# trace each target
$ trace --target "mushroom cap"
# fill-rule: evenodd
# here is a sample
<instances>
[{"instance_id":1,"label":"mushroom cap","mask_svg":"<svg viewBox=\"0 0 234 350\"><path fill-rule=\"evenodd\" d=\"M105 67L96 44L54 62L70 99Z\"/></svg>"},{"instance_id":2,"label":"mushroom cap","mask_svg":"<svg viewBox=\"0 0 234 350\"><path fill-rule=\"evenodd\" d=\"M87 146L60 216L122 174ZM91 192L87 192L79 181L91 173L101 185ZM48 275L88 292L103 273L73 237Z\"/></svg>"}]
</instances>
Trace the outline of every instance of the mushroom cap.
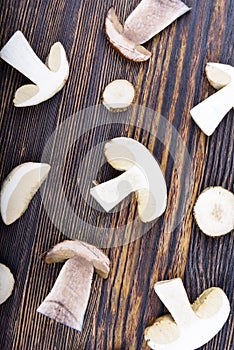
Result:
<instances>
[{"instance_id":1,"label":"mushroom cap","mask_svg":"<svg viewBox=\"0 0 234 350\"><path fill-rule=\"evenodd\" d=\"M234 67L231 66L226 64L217 63L209 62L206 66L206 74L210 84L216 89L218 90L224 87L233 81L234 81Z\"/></svg>"},{"instance_id":2,"label":"mushroom cap","mask_svg":"<svg viewBox=\"0 0 234 350\"><path fill-rule=\"evenodd\" d=\"M43 254L43 260L48 264L60 262L67 260L76 256L80 257L93 264L96 271L100 276L106 279L108 276L110 268L110 262L108 258L104 253L94 246L82 241L76 240L66 240L60 243L59 243L50 250Z\"/></svg>"},{"instance_id":3,"label":"mushroom cap","mask_svg":"<svg viewBox=\"0 0 234 350\"><path fill-rule=\"evenodd\" d=\"M105 22L105 32L109 41L116 51L123 55L124 57L133 61L140 62L148 60L151 56L151 53L142 46L136 44L125 36L123 32L123 27L115 13L115 9L113 7L108 10Z\"/></svg>"},{"instance_id":4,"label":"mushroom cap","mask_svg":"<svg viewBox=\"0 0 234 350\"><path fill-rule=\"evenodd\" d=\"M42 163L27 162L20 165L13 169L6 178L3 183L0 196L0 206L2 218L5 224L9 225L17 220L25 212L29 205L31 200L41 185L48 175L50 169L50 165Z\"/></svg>"},{"instance_id":5,"label":"mushroom cap","mask_svg":"<svg viewBox=\"0 0 234 350\"><path fill-rule=\"evenodd\" d=\"M190 10L191 9L180 0L167 1L169 0L142 0L139 4L126 20L124 26L124 34L127 38L133 42L138 45L146 42L164 29L178 18Z\"/></svg>"},{"instance_id":6,"label":"mushroom cap","mask_svg":"<svg viewBox=\"0 0 234 350\"><path fill-rule=\"evenodd\" d=\"M165 179L158 163L154 157L146 147L137 141L131 138L121 137L113 139L105 144L104 151L108 163L114 168L121 171L126 171L135 166L144 174L147 186L148 187L137 190L136 193L138 204L138 212L140 217L143 222L149 222L160 216L165 211L167 202L167 189Z\"/></svg>"}]
</instances>

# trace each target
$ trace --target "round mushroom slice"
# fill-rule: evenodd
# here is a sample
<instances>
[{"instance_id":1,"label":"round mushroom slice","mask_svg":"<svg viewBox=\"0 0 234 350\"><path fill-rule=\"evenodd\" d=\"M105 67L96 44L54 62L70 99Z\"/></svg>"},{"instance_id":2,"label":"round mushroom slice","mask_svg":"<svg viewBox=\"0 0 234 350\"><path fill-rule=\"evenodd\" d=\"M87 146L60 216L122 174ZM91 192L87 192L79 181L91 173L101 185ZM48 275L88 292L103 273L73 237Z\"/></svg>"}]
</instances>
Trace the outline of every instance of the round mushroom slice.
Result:
<instances>
[{"instance_id":1,"label":"round mushroom slice","mask_svg":"<svg viewBox=\"0 0 234 350\"><path fill-rule=\"evenodd\" d=\"M126 111L132 104L134 100L135 96L135 90L132 84L128 81L123 79L118 79L120 80L115 80L111 82L111 83L107 85L103 93L103 96L102 101L106 108L112 112L119 112Z\"/></svg>"},{"instance_id":2,"label":"round mushroom slice","mask_svg":"<svg viewBox=\"0 0 234 350\"><path fill-rule=\"evenodd\" d=\"M82 330L83 321L90 294L94 270L103 278L107 278L109 273L109 268L110 262L107 256L95 247L84 242L79 241L65 241L58 244L48 252L44 254L44 261L47 263L55 263L67 260L62 269L51 291L39 307L37 311L63 324L80 331Z\"/></svg>"},{"instance_id":3,"label":"round mushroom slice","mask_svg":"<svg viewBox=\"0 0 234 350\"><path fill-rule=\"evenodd\" d=\"M50 165L41 163L27 162L29 163L24 163L18 166L12 170L3 183L1 191L0 199L1 203L0 202L1 215L3 220L6 225L10 225L23 215L30 203L33 197L41 185L47 177L50 170Z\"/></svg>"},{"instance_id":4,"label":"round mushroom slice","mask_svg":"<svg viewBox=\"0 0 234 350\"><path fill-rule=\"evenodd\" d=\"M3 264L0 264L0 304L4 303L11 295L13 290L15 281L13 276L9 268Z\"/></svg>"},{"instance_id":5,"label":"round mushroom slice","mask_svg":"<svg viewBox=\"0 0 234 350\"><path fill-rule=\"evenodd\" d=\"M234 194L227 190L221 187L209 187L202 192L198 198L196 203L194 207L194 216L197 224L203 233L207 235L215 237L224 235L228 233L234 229Z\"/></svg>"},{"instance_id":6,"label":"round mushroom slice","mask_svg":"<svg viewBox=\"0 0 234 350\"><path fill-rule=\"evenodd\" d=\"M162 215L166 208L167 198L167 189L164 177L159 165L154 157L147 148L137 141L131 138L119 137L110 141L105 145L104 152L108 163L114 168L125 172L119 176L113 179L99 185L91 189L90 193L107 212L111 210L133 191L136 195L136 197L138 204L138 212L140 219L144 222L150 222Z\"/></svg>"}]
</instances>

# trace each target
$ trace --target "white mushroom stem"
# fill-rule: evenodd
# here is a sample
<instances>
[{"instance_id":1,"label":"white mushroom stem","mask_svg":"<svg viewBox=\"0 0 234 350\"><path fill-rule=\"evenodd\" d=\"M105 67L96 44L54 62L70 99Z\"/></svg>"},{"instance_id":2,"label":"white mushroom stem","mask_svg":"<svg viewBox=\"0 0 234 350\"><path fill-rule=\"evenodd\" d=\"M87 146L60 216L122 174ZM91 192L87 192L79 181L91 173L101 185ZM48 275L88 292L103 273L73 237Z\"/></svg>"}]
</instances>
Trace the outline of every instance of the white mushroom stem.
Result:
<instances>
[{"instance_id":1,"label":"white mushroom stem","mask_svg":"<svg viewBox=\"0 0 234 350\"><path fill-rule=\"evenodd\" d=\"M192 309L182 282L180 279L174 279L172 280L159 282L155 284L155 291L163 303L169 311L175 321L177 325L184 327L188 326L196 321L196 317Z\"/></svg>"},{"instance_id":2,"label":"white mushroom stem","mask_svg":"<svg viewBox=\"0 0 234 350\"><path fill-rule=\"evenodd\" d=\"M169 280L156 283L154 288L157 294L167 308L170 314L159 317L152 326L145 329L145 338L151 348L157 350L193 350L199 348L208 342L220 331L227 319L230 312L230 304L226 295L220 288L214 287L208 289L203 292L191 306L182 282L180 278Z\"/></svg>"},{"instance_id":3,"label":"white mushroom stem","mask_svg":"<svg viewBox=\"0 0 234 350\"><path fill-rule=\"evenodd\" d=\"M207 78L212 86L217 89L221 89L221 90L212 95L202 102L193 108L190 112L193 119L207 136L210 136L215 130L227 113L233 108L234 104L234 67L228 65L217 63L207 63L206 72Z\"/></svg>"},{"instance_id":4,"label":"white mushroom stem","mask_svg":"<svg viewBox=\"0 0 234 350\"><path fill-rule=\"evenodd\" d=\"M143 188L148 189L149 185L146 176L143 171L136 166L134 166L119 176L106 182L98 185L90 190L91 194L98 202L102 206L105 211L109 212L125 198L130 194L139 190Z\"/></svg>"},{"instance_id":5,"label":"white mushroom stem","mask_svg":"<svg viewBox=\"0 0 234 350\"><path fill-rule=\"evenodd\" d=\"M51 49L48 59L48 64L49 68L40 60L33 50L21 31L17 31L2 49L0 52L0 57L32 81L36 85L29 84L23 86L16 91L15 99L14 102L17 107L23 107L37 104L50 98L63 87L67 79L69 72L68 64L63 46L59 42L54 44Z\"/></svg>"},{"instance_id":6,"label":"white mushroom stem","mask_svg":"<svg viewBox=\"0 0 234 350\"><path fill-rule=\"evenodd\" d=\"M214 94L210 96L205 100L193 108L190 112L194 120L206 135L209 136L212 134L228 112L233 108L234 104L234 83L231 83Z\"/></svg>"}]
</instances>

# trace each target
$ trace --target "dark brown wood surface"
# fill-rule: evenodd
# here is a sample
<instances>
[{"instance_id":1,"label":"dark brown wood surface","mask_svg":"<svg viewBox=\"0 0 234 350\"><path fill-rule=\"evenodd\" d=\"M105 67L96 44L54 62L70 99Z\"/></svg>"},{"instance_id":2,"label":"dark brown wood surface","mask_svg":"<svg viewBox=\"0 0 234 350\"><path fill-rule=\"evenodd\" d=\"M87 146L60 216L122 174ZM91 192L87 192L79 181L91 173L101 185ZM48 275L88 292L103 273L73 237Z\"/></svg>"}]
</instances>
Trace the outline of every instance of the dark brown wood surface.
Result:
<instances>
[{"instance_id":1,"label":"dark brown wood surface","mask_svg":"<svg viewBox=\"0 0 234 350\"><path fill-rule=\"evenodd\" d=\"M40 58L44 61L51 46L55 41L62 41L70 62L70 77L63 90L50 100L34 107L20 109L14 108L12 101L16 89L28 80L2 60L0 64L1 131L0 176L1 183L12 168L25 161L40 161L45 144L52 133L65 119L78 111L99 103L102 91L108 82L118 78L127 78L137 87L137 104L149 107L161 114L177 129L188 149L193 163L193 174L195 181L192 188L190 205L182 222L174 232L165 232L164 223L170 216L174 221L178 210L169 207L164 215L149 232L139 239L127 245L105 250L111 261L111 271L108 280L104 281L95 276L82 334L77 332L36 313L37 308L53 286L62 265L47 266L40 259L40 254L66 237L55 227L45 211L39 192L34 198L28 210L20 220L8 227L1 221L0 250L0 261L10 267L16 279L15 289L10 299L0 307L0 350L73 350L77 349L120 350L134 350L147 349L143 334L145 327L165 311L153 290L153 285L158 280L182 277L191 302L204 290L212 286L219 286L224 289L231 302L233 297L233 234L215 239L209 238L202 234L195 224L192 215L192 209L199 192L208 186L217 184L233 191L233 110L228 114L212 136L208 139L192 121L189 112L192 107L214 91L205 78L204 68L207 61L221 62L234 65L234 0L186 0L192 11L182 17L145 45L152 53L151 61L142 64L132 63L119 56L109 45L103 31L104 17L109 8L113 3L122 22L140 1L111 0L61 0L15 1L1 0L0 23L0 48L4 45L14 32L20 28ZM86 208L73 184L77 182L76 172L83 157L101 135L107 140L119 135L132 137L140 141L152 151L158 159L165 174L170 197L173 191L183 199L184 185L183 178L175 179L175 168L183 168L183 154L178 164L172 161L164 147L159 153L155 147L158 141L142 130L145 121L139 118L137 128L122 125L100 129L98 133L92 130L83 137L69 154L66 160L63 183L67 190L68 199L75 202L75 211L82 214L82 219L89 221L92 209ZM233 320L230 316L222 331L202 349L211 350L233 350ZM104 221L112 228L135 216L136 203L133 198L131 205L117 216L104 215ZM116 173L109 167L100 172L101 181L111 178ZM59 205L60 197L58 192L54 205ZM155 128L158 120L153 120L151 128ZM132 122L136 118L133 109ZM82 238L87 237L84 231Z\"/></svg>"}]
</instances>

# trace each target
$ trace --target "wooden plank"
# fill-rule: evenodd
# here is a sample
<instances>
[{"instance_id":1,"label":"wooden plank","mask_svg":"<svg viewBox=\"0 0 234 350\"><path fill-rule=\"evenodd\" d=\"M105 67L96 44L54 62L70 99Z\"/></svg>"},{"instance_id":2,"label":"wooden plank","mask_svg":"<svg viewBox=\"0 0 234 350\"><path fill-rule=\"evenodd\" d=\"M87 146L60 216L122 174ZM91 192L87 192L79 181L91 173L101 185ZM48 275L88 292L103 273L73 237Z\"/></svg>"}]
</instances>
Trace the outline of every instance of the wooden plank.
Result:
<instances>
[{"instance_id":1,"label":"wooden plank","mask_svg":"<svg viewBox=\"0 0 234 350\"><path fill-rule=\"evenodd\" d=\"M152 59L148 62L140 64L129 62L115 53L108 43L102 29L106 12L113 2L93 1L84 0L36 1L23 0L15 2L3 0L0 15L0 48L17 29L21 29L41 59L45 60L52 44L59 40L64 46L70 61L70 77L63 90L50 100L38 106L22 109L13 107L12 101L15 90L27 80L3 61L0 68L1 98L1 151L0 155L1 173L1 183L12 168L25 161L40 161L45 144L52 133L64 120L78 111L99 103L101 94L107 83L116 78L127 78L137 87L137 104L148 107L161 114L177 129L189 151L193 164L194 182L190 206L180 226L172 233L165 232L165 221L176 219L177 211L168 209L164 217L143 237L125 246L105 250L111 259L111 274L106 282L95 276L82 334L52 321L36 312L37 308L52 287L62 265L46 266L40 259L41 253L65 238L53 224L44 209L38 192L25 215L17 222L8 228L1 221L0 260L10 267L16 278L14 294L1 308L0 324L1 328L0 348L6 350L77 349L134 350L147 349L143 336L144 328L163 312L163 307L153 291L153 285L159 279L183 277L189 297L193 300L206 288L215 285L222 287L231 300L233 291L233 237L229 235L218 239L212 239L202 235L195 225L192 216L192 208L200 191L209 185L221 185L233 191L233 111L229 113L212 137L206 138L191 120L189 109L214 91L209 85L203 72L206 61L222 62L234 65L233 37L234 6L231 0L185 1L193 9L145 45L152 53ZM171 194L176 193L178 197L184 193L183 178L176 176L183 173L184 157L173 162L166 147L162 147L154 135L157 129L157 119L149 122L133 110L130 122L138 127L123 125L107 125L98 129L94 129L82 136L67 155L63 155L63 145L59 144L51 158L66 156L64 182L67 197L81 215L83 220L113 227L120 225L135 216L135 201L119 214L98 216L80 199L76 183L77 170L84 156L102 138L106 140L119 135L132 137L140 141L152 151L162 165ZM230 317L228 322L216 337L201 349L227 350L232 348L233 328ZM114 0L114 5L122 21L135 7L139 1ZM116 175L109 166L98 173L102 181ZM60 192L55 196L54 208L58 206L62 198ZM67 131L68 143L72 133L72 127ZM152 129L151 134L143 130L148 127ZM87 238L88 232L84 230L82 238ZM97 161L102 159L102 154L97 154ZM93 124L99 121L93 115ZM81 119L77 126L87 122Z\"/></svg>"}]
</instances>

